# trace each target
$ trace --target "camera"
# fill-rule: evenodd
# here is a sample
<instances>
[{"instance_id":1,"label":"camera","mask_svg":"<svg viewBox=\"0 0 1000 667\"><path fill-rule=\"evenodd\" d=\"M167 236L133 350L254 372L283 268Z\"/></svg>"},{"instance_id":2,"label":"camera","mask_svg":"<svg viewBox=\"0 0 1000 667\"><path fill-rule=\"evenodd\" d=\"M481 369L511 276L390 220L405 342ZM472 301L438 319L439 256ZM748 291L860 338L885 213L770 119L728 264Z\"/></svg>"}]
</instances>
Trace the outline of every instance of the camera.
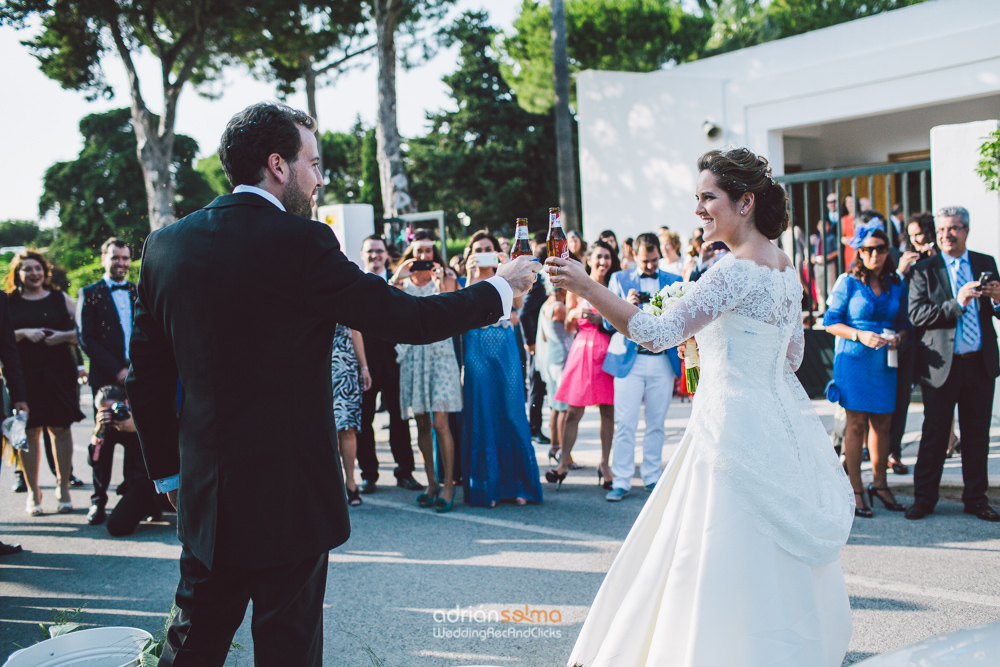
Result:
<instances>
[{"instance_id":1,"label":"camera","mask_svg":"<svg viewBox=\"0 0 1000 667\"><path fill-rule=\"evenodd\" d=\"M130 411L126 404L122 403L113 403L109 411L115 421L124 421L129 419L131 415Z\"/></svg>"},{"instance_id":2,"label":"camera","mask_svg":"<svg viewBox=\"0 0 1000 667\"><path fill-rule=\"evenodd\" d=\"M431 260L417 260L412 263L410 270L411 272L426 271L431 271L434 267L434 262Z\"/></svg>"},{"instance_id":3,"label":"camera","mask_svg":"<svg viewBox=\"0 0 1000 667\"><path fill-rule=\"evenodd\" d=\"M638 299L639 303L650 303L652 296L650 293L642 292L638 292Z\"/></svg>"}]
</instances>

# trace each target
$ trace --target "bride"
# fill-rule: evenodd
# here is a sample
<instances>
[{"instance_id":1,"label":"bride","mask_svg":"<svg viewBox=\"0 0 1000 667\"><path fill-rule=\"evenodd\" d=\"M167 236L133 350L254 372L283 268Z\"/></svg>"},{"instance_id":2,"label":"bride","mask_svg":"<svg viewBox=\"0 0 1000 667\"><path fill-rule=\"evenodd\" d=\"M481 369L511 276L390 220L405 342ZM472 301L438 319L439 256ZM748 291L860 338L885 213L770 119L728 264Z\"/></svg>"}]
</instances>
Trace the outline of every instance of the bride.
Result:
<instances>
[{"instance_id":1,"label":"bride","mask_svg":"<svg viewBox=\"0 0 1000 667\"><path fill-rule=\"evenodd\" d=\"M802 289L790 259L770 242L787 228L786 192L771 179L767 161L744 148L707 153L699 159L696 213L703 222L705 242L722 241L733 251L705 273L683 298L659 317L641 311L595 282L574 262L550 258L548 262L553 285L577 293L632 339L657 352L695 336L702 358L701 377L687 430L616 558L592 606L568 663L588 667L840 667L852 633L851 612L839 554L850 533L854 508L852 490L823 427L794 373L802 360L804 340L800 309Z\"/></svg>"}]
</instances>

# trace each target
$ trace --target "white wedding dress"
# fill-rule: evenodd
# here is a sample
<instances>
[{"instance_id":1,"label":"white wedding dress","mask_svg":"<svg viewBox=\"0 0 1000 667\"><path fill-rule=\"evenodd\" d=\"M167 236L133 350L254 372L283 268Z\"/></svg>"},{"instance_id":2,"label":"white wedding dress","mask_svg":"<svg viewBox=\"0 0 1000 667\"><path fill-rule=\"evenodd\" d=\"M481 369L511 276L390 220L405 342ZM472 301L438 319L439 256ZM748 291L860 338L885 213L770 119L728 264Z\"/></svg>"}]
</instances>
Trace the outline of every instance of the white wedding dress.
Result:
<instances>
[{"instance_id":1,"label":"white wedding dress","mask_svg":"<svg viewBox=\"0 0 1000 667\"><path fill-rule=\"evenodd\" d=\"M568 664L595 667L840 667L852 633L851 611L838 553L850 534L854 505L851 487L819 419L794 373L803 356L804 337L800 316L802 290L794 268L780 271L729 255L704 275L679 302L658 317L638 312L629 322L629 337L656 351L671 347L694 335L702 358L700 380L687 430L618 554L592 606Z\"/></svg>"}]
</instances>

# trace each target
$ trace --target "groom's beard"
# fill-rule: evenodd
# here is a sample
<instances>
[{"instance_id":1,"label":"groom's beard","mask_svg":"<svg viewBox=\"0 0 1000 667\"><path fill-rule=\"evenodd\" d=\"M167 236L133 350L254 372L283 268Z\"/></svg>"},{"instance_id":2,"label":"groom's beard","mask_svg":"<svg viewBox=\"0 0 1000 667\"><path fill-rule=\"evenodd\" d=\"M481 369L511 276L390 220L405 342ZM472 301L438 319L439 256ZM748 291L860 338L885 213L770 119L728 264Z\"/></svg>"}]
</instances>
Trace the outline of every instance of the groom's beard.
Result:
<instances>
[{"instance_id":1,"label":"groom's beard","mask_svg":"<svg viewBox=\"0 0 1000 667\"><path fill-rule=\"evenodd\" d=\"M312 193L305 193L299 187L296 173L293 169L290 173L290 179L280 200L287 212L301 217L308 218L312 218Z\"/></svg>"}]
</instances>

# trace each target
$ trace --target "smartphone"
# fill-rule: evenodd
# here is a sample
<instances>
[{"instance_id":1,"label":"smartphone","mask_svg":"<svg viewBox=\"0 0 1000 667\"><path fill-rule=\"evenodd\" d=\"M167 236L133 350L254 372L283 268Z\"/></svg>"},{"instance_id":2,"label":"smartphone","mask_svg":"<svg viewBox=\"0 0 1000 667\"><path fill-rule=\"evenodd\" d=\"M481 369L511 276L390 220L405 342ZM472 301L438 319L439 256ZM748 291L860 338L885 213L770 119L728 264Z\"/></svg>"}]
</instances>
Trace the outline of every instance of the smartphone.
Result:
<instances>
[{"instance_id":1,"label":"smartphone","mask_svg":"<svg viewBox=\"0 0 1000 667\"><path fill-rule=\"evenodd\" d=\"M992 272L982 272L979 278L980 285L984 285L988 283L997 280Z\"/></svg>"},{"instance_id":2,"label":"smartphone","mask_svg":"<svg viewBox=\"0 0 1000 667\"><path fill-rule=\"evenodd\" d=\"M476 261L476 265L480 267L496 267L499 263L498 253L494 252L483 252L475 254Z\"/></svg>"},{"instance_id":3,"label":"smartphone","mask_svg":"<svg viewBox=\"0 0 1000 667\"><path fill-rule=\"evenodd\" d=\"M638 299L639 303L649 303L651 300L652 294L644 292L638 292Z\"/></svg>"}]
</instances>

